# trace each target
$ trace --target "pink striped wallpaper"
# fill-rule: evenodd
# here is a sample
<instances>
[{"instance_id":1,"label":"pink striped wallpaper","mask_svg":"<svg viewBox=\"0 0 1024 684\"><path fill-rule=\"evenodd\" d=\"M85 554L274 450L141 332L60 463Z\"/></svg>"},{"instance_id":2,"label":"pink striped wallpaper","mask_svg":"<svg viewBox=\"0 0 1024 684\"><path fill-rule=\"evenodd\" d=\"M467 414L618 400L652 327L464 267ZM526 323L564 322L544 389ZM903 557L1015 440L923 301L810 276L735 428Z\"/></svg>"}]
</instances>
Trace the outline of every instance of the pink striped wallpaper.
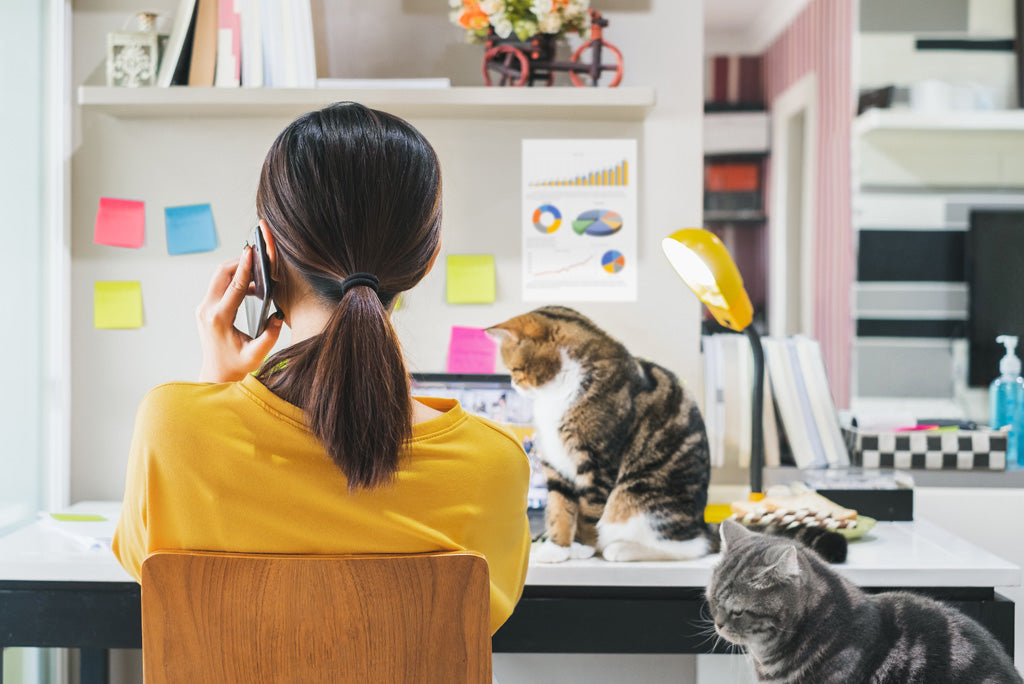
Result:
<instances>
[{"instance_id":1,"label":"pink striped wallpaper","mask_svg":"<svg viewBox=\"0 0 1024 684\"><path fill-rule=\"evenodd\" d=\"M814 309L814 336L820 341L833 394L838 408L849 407L851 383L851 356L854 333L851 304L855 257L852 233L851 186L851 129L855 108L851 55L859 0L811 0L803 11L764 53L765 89L768 106L789 87L809 73L816 72L818 102L817 121L817 190L814 222L815 278L819 292Z\"/></svg>"}]
</instances>

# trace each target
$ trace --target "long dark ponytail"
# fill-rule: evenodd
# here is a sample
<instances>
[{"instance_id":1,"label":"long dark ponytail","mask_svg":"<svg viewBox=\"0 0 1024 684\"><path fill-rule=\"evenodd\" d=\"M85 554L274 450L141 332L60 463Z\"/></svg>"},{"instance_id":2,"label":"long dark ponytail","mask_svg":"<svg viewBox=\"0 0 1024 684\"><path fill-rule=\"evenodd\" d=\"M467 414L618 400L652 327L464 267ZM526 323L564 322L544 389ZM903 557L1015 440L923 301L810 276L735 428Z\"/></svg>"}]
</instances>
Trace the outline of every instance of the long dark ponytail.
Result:
<instances>
[{"instance_id":1,"label":"long dark ponytail","mask_svg":"<svg viewBox=\"0 0 1024 684\"><path fill-rule=\"evenodd\" d=\"M415 128L397 117L352 103L338 103L300 117L281 133L270 148L262 169L257 196L257 212L269 225L276 242L278 258L304 279L332 312L324 331L279 352L264 363L257 376L277 395L304 409L310 428L345 475L350 489L369 488L389 482L398 468L400 452L411 433L412 413L408 376L399 342L388 315L395 296L413 286L427 274L440 242L441 184L439 163L433 148ZM371 274L377 278L376 292L371 278L341 283L356 273Z\"/></svg>"}]
</instances>

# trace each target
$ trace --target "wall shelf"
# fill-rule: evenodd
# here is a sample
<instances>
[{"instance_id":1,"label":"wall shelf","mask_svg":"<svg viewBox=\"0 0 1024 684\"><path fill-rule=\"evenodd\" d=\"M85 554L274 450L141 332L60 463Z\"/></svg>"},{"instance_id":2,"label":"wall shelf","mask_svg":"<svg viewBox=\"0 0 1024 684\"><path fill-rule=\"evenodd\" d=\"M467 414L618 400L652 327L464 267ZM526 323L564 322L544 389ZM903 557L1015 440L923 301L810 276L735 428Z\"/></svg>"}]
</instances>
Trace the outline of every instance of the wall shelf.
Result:
<instances>
[{"instance_id":1,"label":"wall shelf","mask_svg":"<svg viewBox=\"0 0 1024 684\"><path fill-rule=\"evenodd\" d=\"M537 88L457 87L433 90L384 89L290 89L181 87L136 89L94 86L81 86L78 92L78 103L84 110L127 119L186 117L293 117L333 102L351 100L408 118L485 118L498 119L521 118L537 119L622 120L642 121L655 103L655 89L650 87L608 88Z\"/></svg>"},{"instance_id":2,"label":"wall shelf","mask_svg":"<svg viewBox=\"0 0 1024 684\"><path fill-rule=\"evenodd\" d=\"M854 125L854 132L861 136L887 132L952 133L1024 133L1024 110L958 111L938 113L925 113L906 110L892 110L872 109L856 117Z\"/></svg>"}]
</instances>

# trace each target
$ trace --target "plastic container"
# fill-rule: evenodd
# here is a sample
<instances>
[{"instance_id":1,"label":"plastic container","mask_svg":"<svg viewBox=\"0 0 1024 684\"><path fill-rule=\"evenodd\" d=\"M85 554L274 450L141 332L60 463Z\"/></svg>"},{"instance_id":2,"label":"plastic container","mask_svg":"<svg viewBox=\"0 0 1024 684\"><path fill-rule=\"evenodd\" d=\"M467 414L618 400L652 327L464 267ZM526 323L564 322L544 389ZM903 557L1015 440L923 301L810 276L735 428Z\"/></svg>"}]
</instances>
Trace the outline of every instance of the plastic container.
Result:
<instances>
[{"instance_id":1,"label":"plastic container","mask_svg":"<svg viewBox=\"0 0 1024 684\"><path fill-rule=\"evenodd\" d=\"M1021 375L1021 360L1014 354L1019 340L1016 336L1002 335L995 339L1006 347L1006 355L1001 359L999 368L1000 374L990 385L990 426L994 429L1008 429L1007 458L1007 466L1024 467L1024 400L1024 379Z\"/></svg>"}]
</instances>

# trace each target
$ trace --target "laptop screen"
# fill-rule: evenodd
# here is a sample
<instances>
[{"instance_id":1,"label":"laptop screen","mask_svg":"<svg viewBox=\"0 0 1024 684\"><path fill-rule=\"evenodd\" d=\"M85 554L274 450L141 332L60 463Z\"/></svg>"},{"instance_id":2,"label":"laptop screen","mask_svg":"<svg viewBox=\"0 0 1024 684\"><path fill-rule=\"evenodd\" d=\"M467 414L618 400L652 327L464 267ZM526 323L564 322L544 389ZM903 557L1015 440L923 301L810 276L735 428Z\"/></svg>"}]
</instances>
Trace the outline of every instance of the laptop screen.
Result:
<instances>
[{"instance_id":1,"label":"laptop screen","mask_svg":"<svg viewBox=\"0 0 1024 684\"><path fill-rule=\"evenodd\" d=\"M539 457L534 437L532 402L513 389L509 375L501 375L430 373L414 373L412 377L412 391L414 395L457 399L466 411L506 425L520 441L529 458L531 469L531 478L527 505L532 509L543 509L547 499L546 479L539 462Z\"/></svg>"}]
</instances>

